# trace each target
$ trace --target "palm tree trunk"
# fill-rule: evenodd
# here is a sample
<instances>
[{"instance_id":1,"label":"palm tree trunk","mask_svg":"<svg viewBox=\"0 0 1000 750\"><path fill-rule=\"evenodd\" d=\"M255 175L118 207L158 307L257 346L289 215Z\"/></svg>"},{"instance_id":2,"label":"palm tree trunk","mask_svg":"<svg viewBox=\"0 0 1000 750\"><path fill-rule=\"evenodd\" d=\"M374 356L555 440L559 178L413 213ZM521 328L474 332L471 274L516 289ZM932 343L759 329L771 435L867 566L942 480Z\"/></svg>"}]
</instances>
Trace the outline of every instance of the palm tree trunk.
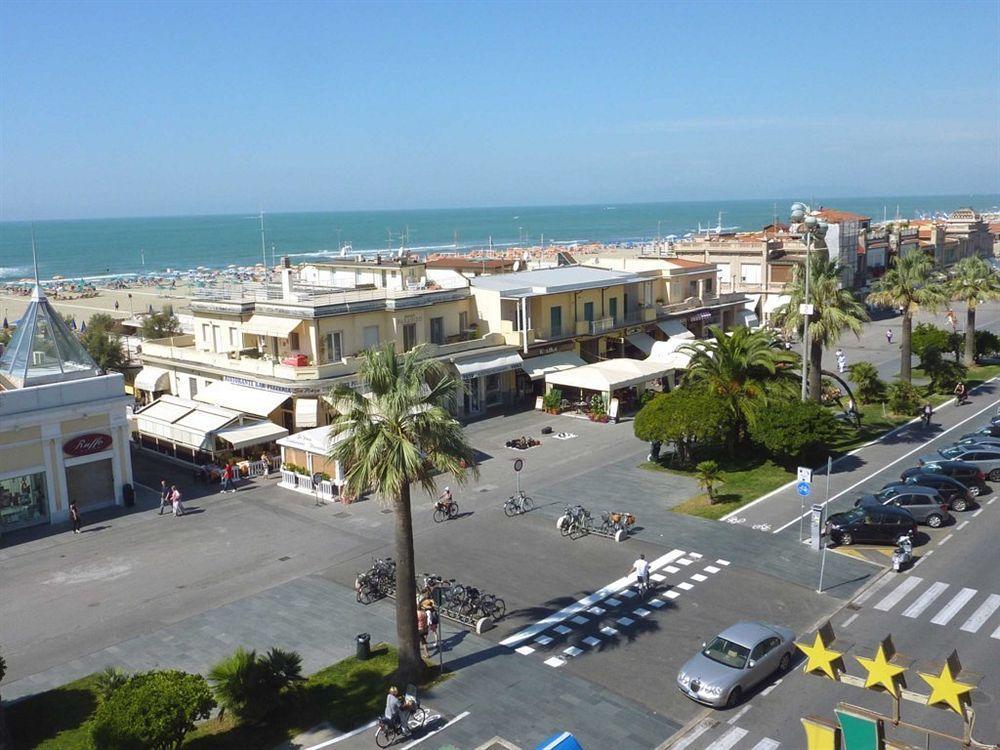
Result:
<instances>
[{"instance_id":1,"label":"palm tree trunk","mask_svg":"<svg viewBox=\"0 0 1000 750\"><path fill-rule=\"evenodd\" d=\"M822 364L823 346L822 342L814 340L810 342L808 379L809 399L820 404L822 396Z\"/></svg>"},{"instance_id":2,"label":"palm tree trunk","mask_svg":"<svg viewBox=\"0 0 1000 750\"><path fill-rule=\"evenodd\" d=\"M405 484L394 505L396 553L396 616L398 659L398 679L403 684L419 682L424 670L424 664L421 658L417 626L414 547L413 541L412 514L409 485Z\"/></svg>"},{"instance_id":3,"label":"palm tree trunk","mask_svg":"<svg viewBox=\"0 0 1000 750\"><path fill-rule=\"evenodd\" d=\"M911 343L912 329L912 314L908 308L903 311L901 338L901 349L900 380L907 383L911 383L912 359Z\"/></svg>"},{"instance_id":4,"label":"palm tree trunk","mask_svg":"<svg viewBox=\"0 0 1000 750\"><path fill-rule=\"evenodd\" d=\"M975 301L970 300L967 305L965 340L965 351L964 358L966 366L971 367L975 365L975 336L976 306Z\"/></svg>"}]
</instances>

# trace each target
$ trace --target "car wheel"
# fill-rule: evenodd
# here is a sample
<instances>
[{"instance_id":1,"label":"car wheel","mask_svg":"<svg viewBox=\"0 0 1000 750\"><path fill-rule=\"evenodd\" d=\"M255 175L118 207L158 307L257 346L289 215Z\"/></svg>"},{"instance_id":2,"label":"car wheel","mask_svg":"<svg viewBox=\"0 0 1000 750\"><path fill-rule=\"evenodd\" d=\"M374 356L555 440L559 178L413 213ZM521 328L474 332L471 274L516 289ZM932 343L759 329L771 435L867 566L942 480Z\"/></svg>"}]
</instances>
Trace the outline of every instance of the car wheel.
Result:
<instances>
[{"instance_id":1,"label":"car wheel","mask_svg":"<svg viewBox=\"0 0 1000 750\"><path fill-rule=\"evenodd\" d=\"M791 653L785 653L782 657L779 663L778 668L778 672L783 674L789 670L791 662Z\"/></svg>"},{"instance_id":2,"label":"car wheel","mask_svg":"<svg viewBox=\"0 0 1000 750\"><path fill-rule=\"evenodd\" d=\"M935 514L931 515L926 518L926 524L932 528L938 528L942 526L943 522L942 516Z\"/></svg>"},{"instance_id":3,"label":"car wheel","mask_svg":"<svg viewBox=\"0 0 1000 750\"><path fill-rule=\"evenodd\" d=\"M969 487L969 491L972 496L976 497L981 494L981 488L977 485Z\"/></svg>"},{"instance_id":4,"label":"car wheel","mask_svg":"<svg viewBox=\"0 0 1000 750\"><path fill-rule=\"evenodd\" d=\"M966 500L962 499L955 498L953 501L951 506L954 511L958 512L962 512L967 511L968 505Z\"/></svg>"},{"instance_id":5,"label":"car wheel","mask_svg":"<svg viewBox=\"0 0 1000 750\"><path fill-rule=\"evenodd\" d=\"M849 532L842 532L839 538L838 543L844 545L849 545L853 544L853 535Z\"/></svg>"},{"instance_id":6,"label":"car wheel","mask_svg":"<svg viewBox=\"0 0 1000 750\"><path fill-rule=\"evenodd\" d=\"M726 705L729 708L733 708L737 706L740 702L742 698L742 689L738 686L731 691Z\"/></svg>"},{"instance_id":7,"label":"car wheel","mask_svg":"<svg viewBox=\"0 0 1000 750\"><path fill-rule=\"evenodd\" d=\"M989 472L988 478L993 482L1000 482L1000 469L995 469Z\"/></svg>"}]
</instances>

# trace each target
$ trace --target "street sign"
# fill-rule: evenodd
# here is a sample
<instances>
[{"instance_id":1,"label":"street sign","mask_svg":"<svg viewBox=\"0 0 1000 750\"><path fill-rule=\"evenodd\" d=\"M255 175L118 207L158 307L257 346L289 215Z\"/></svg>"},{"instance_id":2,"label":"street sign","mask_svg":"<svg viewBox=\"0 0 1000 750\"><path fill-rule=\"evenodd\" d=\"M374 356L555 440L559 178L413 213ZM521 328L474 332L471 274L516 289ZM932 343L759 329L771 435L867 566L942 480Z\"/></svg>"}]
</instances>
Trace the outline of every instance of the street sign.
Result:
<instances>
[{"instance_id":1,"label":"street sign","mask_svg":"<svg viewBox=\"0 0 1000 750\"><path fill-rule=\"evenodd\" d=\"M821 547L822 526L824 506L820 504L815 504L811 506L811 545L813 549L819 550Z\"/></svg>"},{"instance_id":2,"label":"street sign","mask_svg":"<svg viewBox=\"0 0 1000 750\"><path fill-rule=\"evenodd\" d=\"M522 458L517 458L513 464L515 472L520 472L523 468L524 463Z\"/></svg>"},{"instance_id":3,"label":"street sign","mask_svg":"<svg viewBox=\"0 0 1000 750\"><path fill-rule=\"evenodd\" d=\"M803 481L797 484L796 489L799 495L805 497L809 495L811 491L811 483Z\"/></svg>"},{"instance_id":4,"label":"street sign","mask_svg":"<svg viewBox=\"0 0 1000 750\"><path fill-rule=\"evenodd\" d=\"M797 468L797 477L799 482L803 482L810 483L813 481L813 472L812 468L801 466Z\"/></svg>"},{"instance_id":5,"label":"street sign","mask_svg":"<svg viewBox=\"0 0 1000 750\"><path fill-rule=\"evenodd\" d=\"M803 303L799 305L799 311L800 315L808 316L812 316L814 313L814 306L811 304Z\"/></svg>"}]
</instances>

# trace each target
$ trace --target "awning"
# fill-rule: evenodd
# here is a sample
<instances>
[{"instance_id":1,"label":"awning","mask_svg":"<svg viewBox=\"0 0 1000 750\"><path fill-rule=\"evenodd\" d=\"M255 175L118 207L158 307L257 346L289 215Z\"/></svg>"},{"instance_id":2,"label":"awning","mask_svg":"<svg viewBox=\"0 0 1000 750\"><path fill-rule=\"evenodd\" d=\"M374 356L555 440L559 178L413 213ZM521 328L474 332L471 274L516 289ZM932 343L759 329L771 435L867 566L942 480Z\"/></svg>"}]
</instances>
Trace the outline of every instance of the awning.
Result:
<instances>
[{"instance_id":1,"label":"awning","mask_svg":"<svg viewBox=\"0 0 1000 750\"><path fill-rule=\"evenodd\" d=\"M648 355L652 349L655 341L652 337L647 334L642 332L627 335L626 338L629 342Z\"/></svg>"},{"instance_id":2,"label":"awning","mask_svg":"<svg viewBox=\"0 0 1000 750\"><path fill-rule=\"evenodd\" d=\"M463 358L458 360L452 359L452 363L463 379L486 376L516 369L522 365L523 360L517 352L505 347L502 351L485 351L477 355Z\"/></svg>"},{"instance_id":3,"label":"awning","mask_svg":"<svg viewBox=\"0 0 1000 750\"><path fill-rule=\"evenodd\" d=\"M568 732L562 732L548 738L540 744L536 746L535 750L583 750L582 746L580 745L572 734Z\"/></svg>"},{"instance_id":4,"label":"awning","mask_svg":"<svg viewBox=\"0 0 1000 750\"><path fill-rule=\"evenodd\" d=\"M678 351L684 346L691 343L691 339L681 339L675 337L666 342L655 342L647 361L657 363L668 369L686 369L690 363L691 355L688 351Z\"/></svg>"},{"instance_id":5,"label":"awning","mask_svg":"<svg viewBox=\"0 0 1000 750\"><path fill-rule=\"evenodd\" d=\"M281 338L287 338L291 331L295 329L300 323L299 319L254 314L248 321L242 324L242 333Z\"/></svg>"},{"instance_id":6,"label":"awning","mask_svg":"<svg viewBox=\"0 0 1000 750\"><path fill-rule=\"evenodd\" d=\"M246 387L223 381L217 381L200 390L193 398L198 401L217 405L247 414L262 417L266 417L290 398L290 394Z\"/></svg>"},{"instance_id":7,"label":"awning","mask_svg":"<svg viewBox=\"0 0 1000 750\"><path fill-rule=\"evenodd\" d=\"M272 442L288 435L288 430L269 421L251 422L222 429L216 432L217 437L231 444L236 449Z\"/></svg>"},{"instance_id":8,"label":"awning","mask_svg":"<svg viewBox=\"0 0 1000 750\"><path fill-rule=\"evenodd\" d=\"M681 321L677 319L668 319L657 323L658 327L669 336L674 337L695 338L694 334L684 327Z\"/></svg>"},{"instance_id":9,"label":"awning","mask_svg":"<svg viewBox=\"0 0 1000 750\"><path fill-rule=\"evenodd\" d=\"M166 391L170 391L170 374L167 370L160 368L148 366L144 366L135 377L134 388L150 392Z\"/></svg>"},{"instance_id":10,"label":"awning","mask_svg":"<svg viewBox=\"0 0 1000 750\"><path fill-rule=\"evenodd\" d=\"M758 315L750 310L745 309L737 311L736 318L736 325L743 325L749 328L755 328L760 326Z\"/></svg>"},{"instance_id":11,"label":"awning","mask_svg":"<svg viewBox=\"0 0 1000 750\"><path fill-rule=\"evenodd\" d=\"M745 309L752 311L756 311L760 300L761 294L748 294L743 295L749 299L745 304Z\"/></svg>"},{"instance_id":12,"label":"awning","mask_svg":"<svg viewBox=\"0 0 1000 750\"><path fill-rule=\"evenodd\" d=\"M584 390L607 392L622 388L643 384L663 376L672 369L654 361L623 358L604 360L572 369L546 375L546 384L578 388Z\"/></svg>"},{"instance_id":13,"label":"awning","mask_svg":"<svg viewBox=\"0 0 1000 750\"><path fill-rule=\"evenodd\" d=\"M191 411L194 407L187 402L181 400L175 401L172 399L160 399L136 413L137 418L152 419L167 423L172 423Z\"/></svg>"},{"instance_id":14,"label":"awning","mask_svg":"<svg viewBox=\"0 0 1000 750\"><path fill-rule=\"evenodd\" d=\"M764 300L762 308L762 314L766 317L770 316L776 309L788 303L791 299L789 295L780 294L778 295L767 295Z\"/></svg>"},{"instance_id":15,"label":"awning","mask_svg":"<svg viewBox=\"0 0 1000 750\"><path fill-rule=\"evenodd\" d=\"M529 376L533 380L544 378L547 374L570 369L585 365L585 361L573 352L566 351L530 358L522 362L522 368Z\"/></svg>"},{"instance_id":16,"label":"awning","mask_svg":"<svg viewBox=\"0 0 1000 750\"><path fill-rule=\"evenodd\" d=\"M316 427L318 424L318 399L312 398L300 398L295 400L294 405L295 422L296 428Z\"/></svg>"}]
</instances>

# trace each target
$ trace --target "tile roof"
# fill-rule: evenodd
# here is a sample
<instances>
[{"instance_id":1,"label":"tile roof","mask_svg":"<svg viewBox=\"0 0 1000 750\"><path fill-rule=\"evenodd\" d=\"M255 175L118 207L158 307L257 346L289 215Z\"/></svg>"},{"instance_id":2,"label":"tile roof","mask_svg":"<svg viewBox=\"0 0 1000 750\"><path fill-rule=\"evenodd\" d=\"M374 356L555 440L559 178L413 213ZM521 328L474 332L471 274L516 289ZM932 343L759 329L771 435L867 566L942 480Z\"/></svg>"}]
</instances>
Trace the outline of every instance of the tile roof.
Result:
<instances>
[{"instance_id":1,"label":"tile roof","mask_svg":"<svg viewBox=\"0 0 1000 750\"><path fill-rule=\"evenodd\" d=\"M852 212L828 208L820 208L816 213L826 219L828 222L837 223L852 221L870 221L871 217L858 214Z\"/></svg>"}]
</instances>

